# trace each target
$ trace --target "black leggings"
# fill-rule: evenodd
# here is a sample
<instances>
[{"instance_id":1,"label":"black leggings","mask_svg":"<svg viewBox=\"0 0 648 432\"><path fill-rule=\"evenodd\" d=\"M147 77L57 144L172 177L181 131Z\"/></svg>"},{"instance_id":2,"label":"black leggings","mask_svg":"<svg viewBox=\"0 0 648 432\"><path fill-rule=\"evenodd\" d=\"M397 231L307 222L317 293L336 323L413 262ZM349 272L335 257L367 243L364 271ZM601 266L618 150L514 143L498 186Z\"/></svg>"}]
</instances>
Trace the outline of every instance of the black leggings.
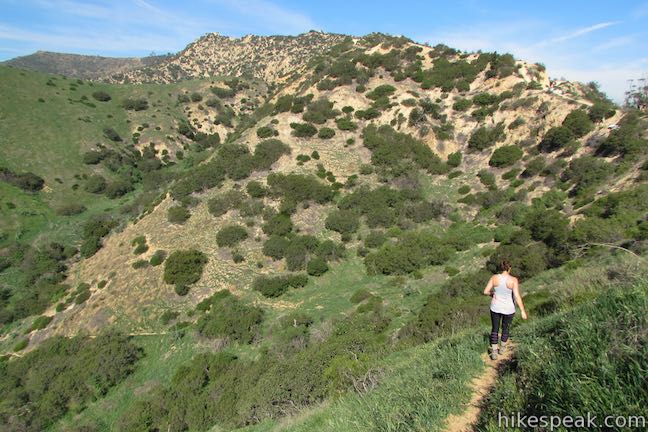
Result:
<instances>
[{"instance_id":1,"label":"black leggings","mask_svg":"<svg viewBox=\"0 0 648 432\"><path fill-rule=\"evenodd\" d=\"M508 315L490 311L491 320L492 324L492 328L490 336L490 343L495 346L498 342L498 337L500 322L500 320L502 324L502 328L501 341L506 342L509 336L509 327L512 321L514 314L510 314Z\"/></svg>"}]
</instances>

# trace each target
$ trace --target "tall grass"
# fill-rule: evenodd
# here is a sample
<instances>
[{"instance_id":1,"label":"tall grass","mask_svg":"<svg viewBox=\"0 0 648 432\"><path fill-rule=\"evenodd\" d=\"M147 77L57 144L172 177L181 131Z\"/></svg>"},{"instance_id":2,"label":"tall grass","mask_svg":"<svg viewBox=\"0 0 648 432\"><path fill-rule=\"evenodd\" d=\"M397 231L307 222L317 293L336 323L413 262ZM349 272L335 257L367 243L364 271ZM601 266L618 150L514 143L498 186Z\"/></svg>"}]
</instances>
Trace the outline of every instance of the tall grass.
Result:
<instances>
[{"instance_id":1,"label":"tall grass","mask_svg":"<svg viewBox=\"0 0 648 432\"><path fill-rule=\"evenodd\" d=\"M648 388L645 381L648 371L648 327L647 323L648 299L648 279L640 279L633 287L611 286L594 301L587 302L569 311L550 316L523 330L519 337L519 348L515 361L505 369L495 389L484 405L478 426L479 430L498 430L498 414L509 415L519 412L523 415L537 415L576 416L591 413L601 419L607 415L624 416L643 416L648 419Z\"/></svg>"}]
</instances>

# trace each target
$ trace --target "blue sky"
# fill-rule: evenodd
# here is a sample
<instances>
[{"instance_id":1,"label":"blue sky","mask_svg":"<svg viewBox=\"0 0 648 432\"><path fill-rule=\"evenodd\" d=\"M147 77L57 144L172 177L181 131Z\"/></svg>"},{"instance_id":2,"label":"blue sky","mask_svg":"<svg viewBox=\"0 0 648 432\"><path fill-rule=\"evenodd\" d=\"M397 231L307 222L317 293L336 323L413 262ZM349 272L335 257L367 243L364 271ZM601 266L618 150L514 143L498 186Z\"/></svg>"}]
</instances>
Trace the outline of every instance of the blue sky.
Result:
<instances>
[{"instance_id":1,"label":"blue sky","mask_svg":"<svg viewBox=\"0 0 648 432\"><path fill-rule=\"evenodd\" d=\"M178 1L161 0L0 0L0 60L43 50L112 56L137 56L178 51L202 34L213 32L234 36L249 34L296 34L313 29L348 34L361 35L376 31L407 36L419 42L442 43L464 50L494 50L513 53L516 57L545 64L553 77L584 81L597 81L610 96L620 102L630 79L648 75L648 1L591 1L570 0L537 2L460 0L454 1L369 1L213 0Z\"/></svg>"}]
</instances>

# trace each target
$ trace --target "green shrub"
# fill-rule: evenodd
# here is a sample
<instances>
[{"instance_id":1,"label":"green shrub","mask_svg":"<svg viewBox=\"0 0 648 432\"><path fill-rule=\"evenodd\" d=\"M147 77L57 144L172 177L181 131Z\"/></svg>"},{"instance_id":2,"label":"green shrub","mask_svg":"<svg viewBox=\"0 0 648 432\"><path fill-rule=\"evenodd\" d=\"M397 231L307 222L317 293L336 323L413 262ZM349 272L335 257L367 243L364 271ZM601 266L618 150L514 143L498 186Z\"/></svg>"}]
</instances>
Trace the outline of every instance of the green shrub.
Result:
<instances>
[{"instance_id":1,"label":"green shrub","mask_svg":"<svg viewBox=\"0 0 648 432\"><path fill-rule=\"evenodd\" d=\"M2 372L0 381L3 397L3 405L0 409L0 417L5 430L10 423L9 429L25 431L40 431L49 429L62 417L84 409L87 404L104 396L109 389L121 382L134 371L136 363L143 353L127 337L114 333L99 336L93 339L83 336L68 338L57 336L43 341L38 347L22 356L2 363ZM17 417L16 413L26 405L32 407Z\"/></svg>"},{"instance_id":2,"label":"green shrub","mask_svg":"<svg viewBox=\"0 0 648 432\"><path fill-rule=\"evenodd\" d=\"M208 200L207 204L208 210L213 216L218 217L223 215L230 210L237 208L242 202L245 196L242 192L235 190L231 190Z\"/></svg>"},{"instance_id":3,"label":"green shrub","mask_svg":"<svg viewBox=\"0 0 648 432\"><path fill-rule=\"evenodd\" d=\"M160 317L160 321L162 325L167 325L172 321L176 319L179 315L179 313L174 311L166 310Z\"/></svg>"},{"instance_id":4,"label":"green shrub","mask_svg":"<svg viewBox=\"0 0 648 432\"><path fill-rule=\"evenodd\" d=\"M272 298L278 297L284 293L290 288L297 288L305 286L308 281L308 277L303 274L287 274L289 275L271 276L261 276L256 278L253 284L253 288L265 297Z\"/></svg>"},{"instance_id":5,"label":"green shrub","mask_svg":"<svg viewBox=\"0 0 648 432\"><path fill-rule=\"evenodd\" d=\"M86 182L85 186L83 187L87 192L94 193L102 193L106 188L106 179L98 174L95 174L90 176Z\"/></svg>"},{"instance_id":6,"label":"green shrub","mask_svg":"<svg viewBox=\"0 0 648 432\"><path fill-rule=\"evenodd\" d=\"M505 139L503 124L501 123L494 127L481 127L474 130L468 142L468 149L480 151L493 146L496 143Z\"/></svg>"},{"instance_id":7,"label":"green shrub","mask_svg":"<svg viewBox=\"0 0 648 432\"><path fill-rule=\"evenodd\" d=\"M326 228L343 234L356 232L360 223L358 215L355 211L349 210L335 210L327 216L325 223Z\"/></svg>"},{"instance_id":8,"label":"green shrub","mask_svg":"<svg viewBox=\"0 0 648 432\"><path fill-rule=\"evenodd\" d=\"M458 190L458 193L464 195L470 192L470 186L466 185L462 185Z\"/></svg>"},{"instance_id":9,"label":"green shrub","mask_svg":"<svg viewBox=\"0 0 648 432\"><path fill-rule=\"evenodd\" d=\"M75 296L74 301L77 304L82 304L89 299L91 295L90 291L87 289L82 291L81 291Z\"/></svg>"},{"instance_id":10,"label":"green shrub","mask_svg":"<svg viewBox=\"0 0 648 432\"><path fill-rule=\"evenodd\" d=\"M496 179L494 174L489 171L484 169L485 170L480 170L478 173L478 179L479 177L481 183L490 188L495 187L496 185Z\"/></svg>"},{"instance_id":11,"label":"green shrub","mask_svg":"<svg viewBox=\"0 0 648 432\"><path fill-rule=\"evenodd\" d=\"M67 216L72 216L84 213L87 209L83 204L76 202L69 202L71 203L66 203L62 205L56 209L56 213L60 215Z\"/></svg>"},{"instance_id":12,"label":"green shrub","mask_svg":"<svg viewBox=\"0 0 648 432\"><path fill-rule=\"evenodd\" d=\"M30 339L28 338L24 338L20 340L13 346L12 351L15 352L19 352L25 349L29 344Z\"/></svg>"},{"instance_id":13,"label":"green shrub","mask_svg":"<svg viewBox=\"0 0 648 432\"><path fill-rule=\"evenodd\" d=\"M462 158L462 153L459 151L451 153L450 153L447 160L447 164L452 167L457 167L461 164Z\"/></svg>"},{"instance_id":14,"label":"green shrub","mask_svg":"<svg viewBox=\"0 0 648 432\"><path fill-rule=\"evenodd\" d=\"M568 128L564 126L560 126L558 127L553 127L547 131L539 145L539 149L544 152L552 152L563 148L569 144L574 138L573 132Z\"/></svg>"},{"instance_id":15,"label":"green shrub","mask_svg":"<svg viewBox=\"0 0 648 432\"><path fill-rule=\"evenodd\" d=\"M229 225L224 227L218 232L216 237L216 241L219 247L231 247L248 238L248 234L246 230L242 226L236 225Z\"/></svg>"},{"instance_id":16,"label":"green shrub","mask_svg":"<svg viewBox=\"0 0 648 432\"><path fill-rule=\"evenodd\" d=\"M32 324L29 329L28 332L45 329L53 319L53 316L49 316L43 315L38 317L32 322Z\"/></svg>"},{"instance_id":17,"label":"green shrub","mask_svg":"<svg viewBox=\"0 0 648 432\"><path fill-rule=\"evenodd\" d=\"M258 143L255 148L253 159L254 166L258 170L269 170L272 166L281 156L290 154L291 150L289 146L277 139L268 139Z\"/></svg>"},{"instance_id":18,"label":"green shrub","mask_svg":"<svg viewBox=\"0 0 648 432\"><path fill-rule=\"evenodd\" d=\"M118 198L134 190L134 188L132 184L126 180L122 179L117 179L107 185L104 191L106 196L112 199Z\"/></svg>"},{"instance_id":19,"label":"green shrub","mask_svg":"<svg viewBox=\"0 0 648 432\"><path fill-rule=\"evenodd\" d=\"M329 268L326 261L320 257L316 257L311 258L308 262L307 267L307 273L312 276L320 276L325 273L329 270Z\"/></svg>"},{"instance_id":20,"label":"green shrub","mask_svg":"<svg viewBox=\"0 0 648 432\"><path fill-rule=\"evenodd\" d=\"M373 295L372 293L366 289L361 289L363 288L356 290L350 299L350 303L357 304L374 296Z\"/></svg>"},{"instance_id":21,"label":"green shrub","mask_svg":"<svg viewBox=\"0 0 648 432\"><path fill-rule=\"evenodd\" d=\"M458 268L451 266L445 266L444 269L445 273L449 276L452 277L460 273L460 271Z\"/></svg>"},{"instance_id":22,"label":"green shrub","mask_svg":"<svg viewBox=\"0 0 648 432\"><path fill-rule=\"evenodd\" d=\"M343 117L341 118L336 119L336 124L339 130L346 131L353 131L357 130L358 127L356 123L351 120L350 118Z\"/></svg>"},{"instance_id":23,"label":"green shrub","mask_svg":"<svg viewBox=\"0 0 648 432\"><path fill-rule=\"evenodd\" d=\"M292 135L296 137L311 137L317 134L318 131L316 127L309 123L291 123L290 126L292 130Z\"/></svg>"},{"instance_id":24,"label":"green shrub","mask_svg":"<svg viewBox=\"0 0 648 432\"><path fill-rule=\"evenodd\" d=\"M135 269L140 269L145 268L149 266L149 262L146 260L138 260L132 263L132 268Z\"/></svg>"},{"instance_id":25,"label":"green shrub","mask_svg":"<svg viewBox=\"0 0 648 432\"><path fill-rule=\"evenodd\" d=\"M118 134L116 130L111 127L107 127L103 129L104 138L105 137L114 142L119 142L123 141L119 134Z\"/></svg>"},{"instance_id":26,"label":"green shrub","mask_svg":"<svg viewBox=\"0 0 648 432\"><path fill-rule=\"evenodd\" d=\"M339 115L339 111L333 109L334 104L324 97L308 103L306 112L303 115L303 120L308 123L323 124L329 119L332 119Z\"/></svg>"},{"instance_id":27,"label":"green shrub","mask_svg":"<svg viewBox=\"0 0 648 432\"><path fill-rule=\"evenodd\" d=\"M147 244L145 243L139 243L141 244L137 244L133 252L134 254L139 255L146 252L149 248Z\"/></svg>"},{"instance_id":28,"label":"green shrub","mask_svg":"<svg viewBox=\"0 0 648 432\"><path fill-rule=\"evenodd\" d=\"M493 153L489 161L489 165L497 168L506 167L512 165L516 162L521 159L523 155L523 151L519 147L515 145L509 145L497 148Z\"/></svg>"},{"instance_id":29,"label":"green shrub","mask_svg":"<svg viewBox=\"0 0 648 432\"><path fill-rule=\"evenodd\" d=\"M92 97L96 100L102 102L107 102L111 100L112 99L110 95L107 92L103 91L97 91L92 93Z\"/></svg>"},{"instance_id":30,"label":"green shrub","mask_svg":"<svg viewBox=\"0 0 648 432\"><path fill-rule=\"evenodd\" d=\"M318 133L318 138L323 139L329 139L335 136L335 130L327 127L321 127Z\"/></svg>"},{"instance_id":31,"label":"green shrub","mask_svg":"<svg viewBox=\"0 0 648 432\"><path fill-rule=\"evenodd\" d=\"M546 165L546 161L543 156L538 156L527 163L526 169L522 172L521 177L528 178L536 176L542 172Z\"/></svg>"},{"instance_id":32,"label":"green shrub","mask_svg":"<svg viewBox=\"0 0 648 432\"><path fill-rule=\"evenodd\" d=\"M396 88L388 84L384 84L378 86L373 90L366 94L366 97L373 100L377 100L384 97L388 97L394 94Z\"/></svg>"},{"instance_id":33,"label":"green shrub","mask_svg":"<svg viewBox=\"0 0 648 432\"><path fill-rule=\"evenodd\" d=\"M178 287L187 287L201 279L204 266L208 261L207 256L198 250L192 249L188 250L175 251L169 255L165 262L164 277L164 281L168 284L174 284Z\"/></svg>"},{"instance_id":34,"label":"green shrub","mask_svg":"<svg viewBox=\"0 0 648 432\"><path fill-rule=\"evenodd\" d=\"M149 262L151 266L157 266L163 263L166 257L166 251L162 250L157 250L152 256Z\"/></svg>"},{"instance_id":35,"label":"green shrub","mask_svg":"<svg viewBox=\"0 0 648 432\"><path fill-rule=\"evenodd\" d=\"M260 182L256 181L250 181L246 186L246 190L249 195L254 198L262 198L266 196L267 192L267 190Z\"/></svg>"},{"instance_id":36,"label":"green shrub","mask_svg":"<svg viewBox=\"0 0 648 432\"><path fill-rule=\"evenodd\" d=\"M383 168L394 175L399 174L404 174L409 167L403 163L408 160L432 174L439 174L447 172L447 167L435 153L430 149L428 145L414 138L410 135L398 132L388 125L383 125L378 128L373 125L368 125L364 131L364 146L368 148L372 153L372 164Z\"/></svg>"},{"instance_id":37,"label":"green shrub","mask_svg":"<svg viewBox=\"0 0 648 432\"><path fill-rule=\"evenodd\" d=\"M595 123L599 123L604 119L610 118L616 114L616 111L613 104L606 102L596 102L589 108L588 112L588 116L591 121Z\"/></svg>"},{"instance_id":38,"label":"green shrub","mask_svg":"<svg viewBox=\"0 0 648 432\"><path fill-rule=\"evenodd\" d=\"M148 109L148 100L141 98L136 99L132 98L128 98L122 101L122 107L126 109L126 110L141 111Z\"/></svg>"},{"instance_id":39,"label":"green shrub","mask_svg":"<svg viewBox=\"0 0 648 432\"><path fill-rule=\"evenodd\" d=\"M199 102L203 100L203 98L201 94L196 92L193 92L190 97L192 102Z\"/></svg>"},{"instance_id":40,"label":"green shrub","mask_svg":"<svg viewBox=\"0 0 648 432\"><path fill-rule=\"evenodd\" d=\"M275 130L272 128L268 126L262 126L257 129L256 132L257 137L262 138L269 138L275 135Z\"/></svg>"},{"instance_id":41,"label":"green shrub","mask_svg":"<svg viewBox=\"0 0 648 432\"><path fill-rule=\"evenodd\" d=\"M293 225L290 216L281 213L271 217L270 219L266 221L262 227L263 232L268 235L284 236L292 231Z\"/></svg>"},{"instance_id":42,"label":"green shrub","mask_svg":"<svg viewBox=\"0 0 648 432\"><path fill-rule=\"evenodd\" d=\"M212 338L226 338L243 343L252 343L259 331L259 327L263 318L263 312L260 308L245 305L242 301L229 293L230 292L217 291L212 298L211 304L207 312L198 319L197 326L198 332L204 336Z\"/></svg>"},{"instance_id":43,"label":"green shrub","mask_svg":"<svg viewBox=\"0 0 648 432\"><path fill-rule=\"evenodd\" d=\"M594 126L588 115L584 110L580 109L576 109L569 113L565 118L562 124L562 126L570 130L573 136L577 138L580 138L594 129Z\"/></svg>"},{"instance_id":44,"label":"green shrub","mask_svg":"<svg viewBox=\"0 0 648 432\"><path fill-rule=\"evenodd\" d=\"M182 224L188 220L191 215L190 211L186 208L182 206L173 206L168 209L167 218L170 223L178 224Z\"/></svg>"},{"instance_id":45,"label":"green shrub","mask_svg":"<svg viewBox=\"0 0 648 432\"><path fill-rule=\"evenodd\" d=\"M472 105L472 101L470 99L458 98L457 98L452 107L454 111L464 112L468 110Z\"/></svg>"}]
</instances>

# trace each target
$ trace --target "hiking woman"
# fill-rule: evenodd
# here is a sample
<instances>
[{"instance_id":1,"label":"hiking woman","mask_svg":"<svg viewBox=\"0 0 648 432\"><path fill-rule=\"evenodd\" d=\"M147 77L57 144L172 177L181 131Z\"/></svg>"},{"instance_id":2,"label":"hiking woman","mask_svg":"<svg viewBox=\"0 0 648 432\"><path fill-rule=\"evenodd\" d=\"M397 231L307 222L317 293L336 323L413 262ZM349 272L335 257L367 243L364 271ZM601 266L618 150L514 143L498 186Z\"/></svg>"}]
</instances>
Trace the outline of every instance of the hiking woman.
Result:
<instances>
[{"instance_id":1,"label":"hiking woman","mask_svg":"<svg viewBox=\"0 0 648 432\"><path fill-rule=\"evenodd\" d=\"M509 327L515 313L515 305L517 304L520 309L522 319L526 320L527 316L523 302L520 293L518 279L510 275L511 265L509 261L503 260L499 266L500 273L492 276L488 282L484 290L484 294L491 297L490 312L492 327L490 337L490 355L493 360L497 359L498 354L502 354L505 350L509 335ZM501 344L498 348L498 341L500 325L501 325Z\"/></svg>"}]
</instances>

